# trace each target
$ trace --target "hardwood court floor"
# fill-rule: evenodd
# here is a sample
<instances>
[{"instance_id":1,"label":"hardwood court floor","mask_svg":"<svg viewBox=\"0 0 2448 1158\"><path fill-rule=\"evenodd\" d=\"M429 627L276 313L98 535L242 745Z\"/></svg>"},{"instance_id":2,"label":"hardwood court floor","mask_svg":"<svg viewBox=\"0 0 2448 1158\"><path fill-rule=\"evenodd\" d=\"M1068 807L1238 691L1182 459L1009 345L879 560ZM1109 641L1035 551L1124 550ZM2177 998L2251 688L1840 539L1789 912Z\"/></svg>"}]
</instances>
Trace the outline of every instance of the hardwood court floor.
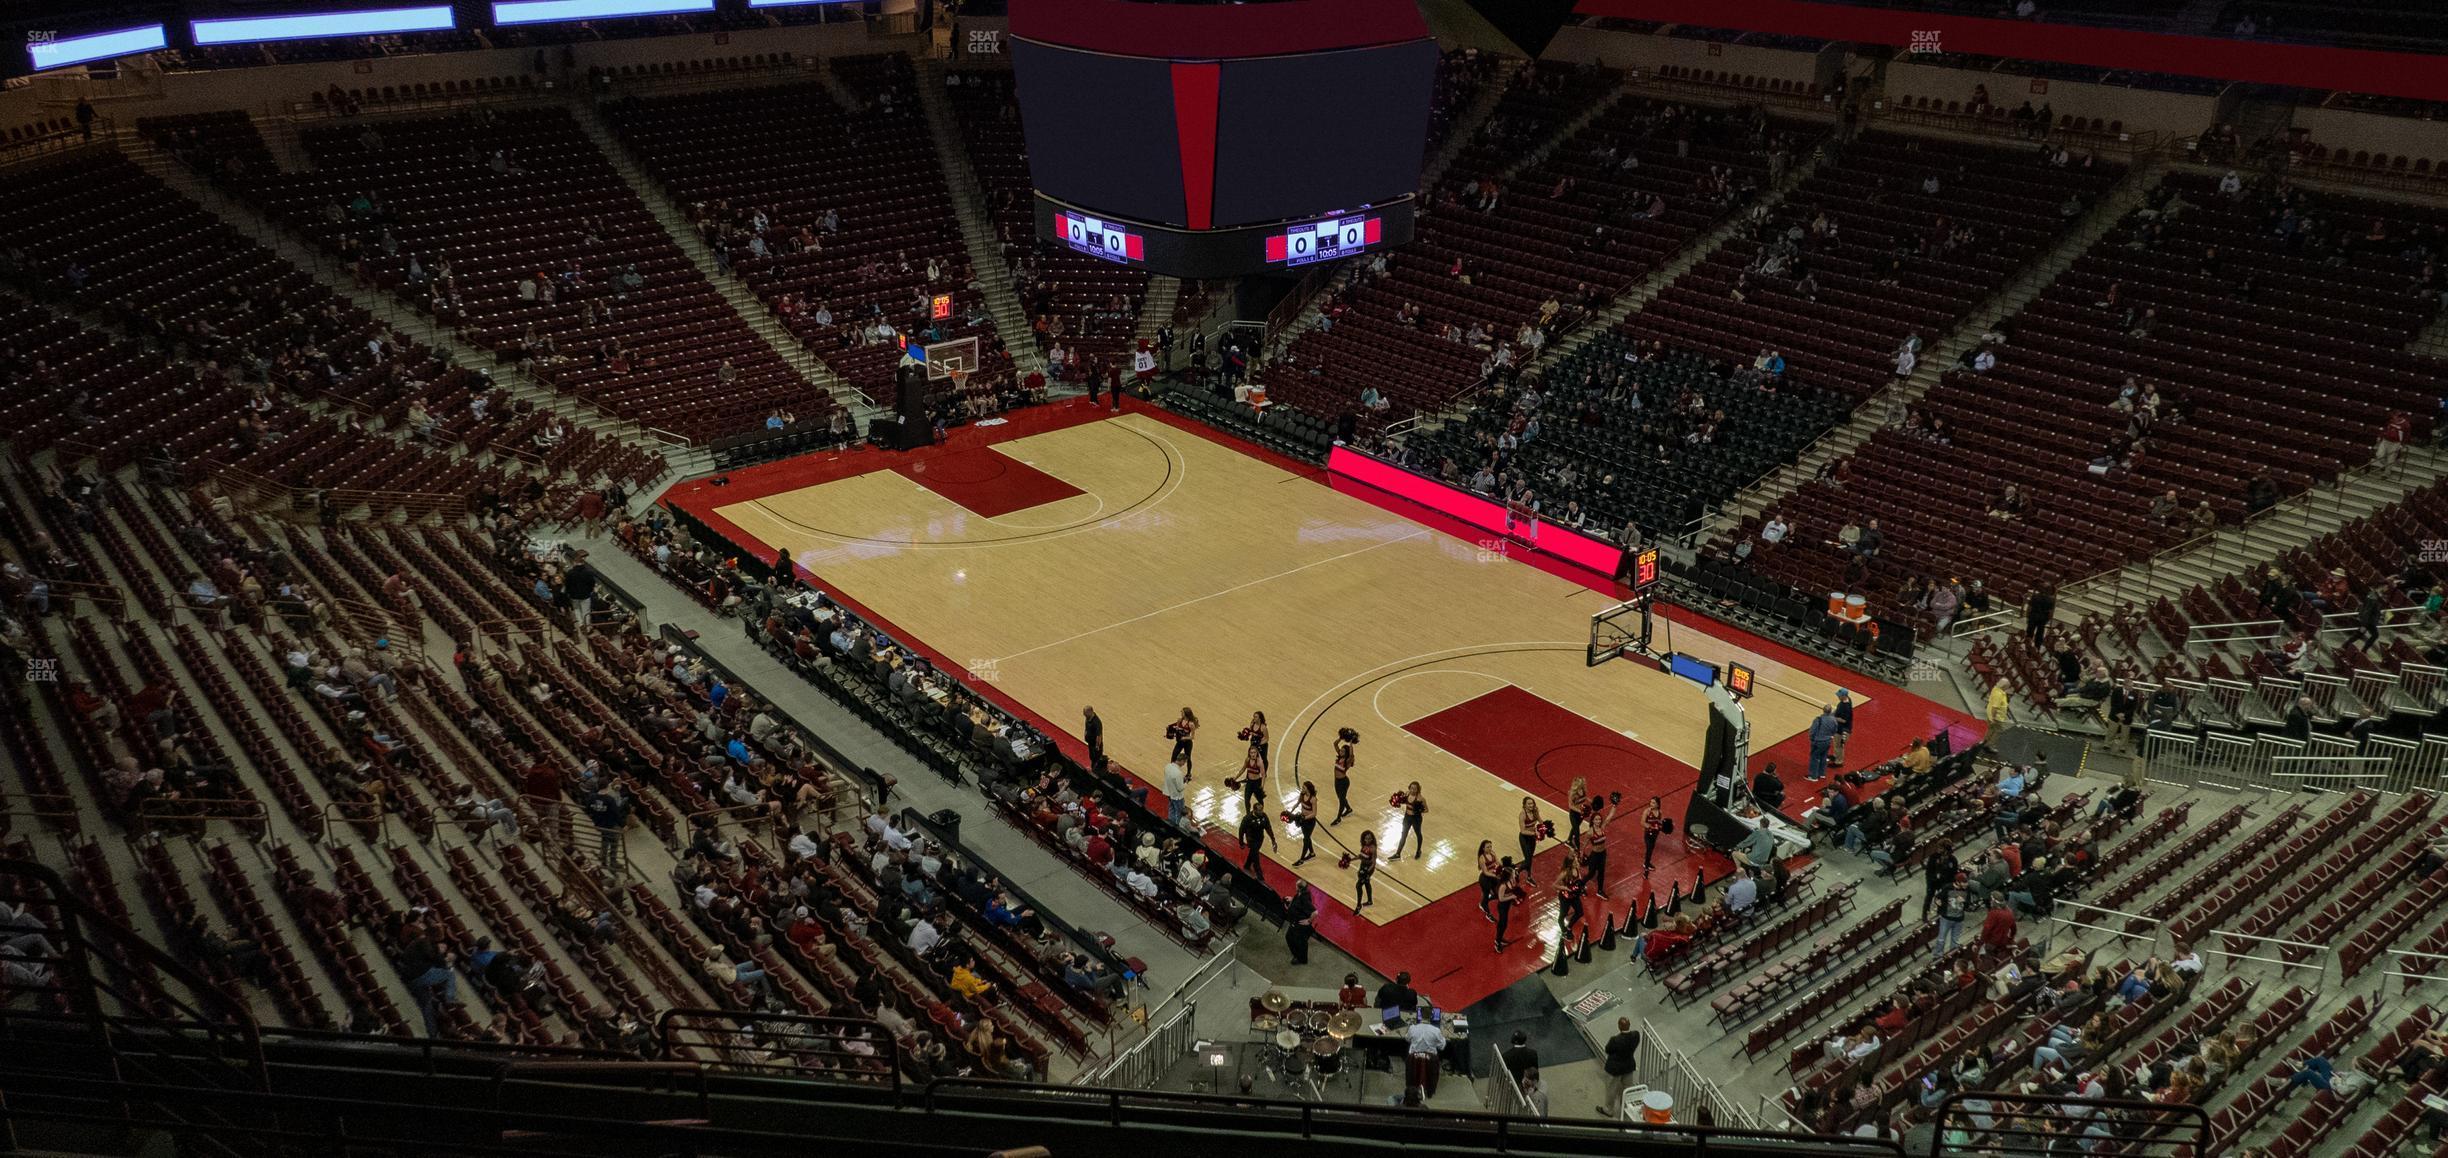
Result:
<instances>
[{"instance_id":1,"label":"hardwood court floor","mask_svg":"<svg viewBox=\"0 0 2448 1158\"><path fill-rule=\"evenodd\" d=\"M1387 797L1417 779L1429 800L1426 856L1386 867L1362 921L1388 923L1474 885L1477 842L1514 855L1521 798L1532 791L1554 819L1574 775L1625 795L1628 811L1663 793L1677 817L1703 751L1704 699L1695 685L1630 662L1585 667L1588 617L1612 598L1144 414L1130 413L919 461L760 497L724 503L717 491L694 501L770 547L787 547L819 582L1058 727L1077 733L1082 704L1100 709L1112 758L1153 780L1170 750L1161 729L1186 704L1201 717L1190 810L1229 833L1242 817L1241 797L1221 787L1247 748L1234 737L1255 709L1272 721L1269 811L1289 808L1303 780L1315 782L1332 817L1332 736L1345 725L1361 733L1350 822L1317 830L1317 857L1292 870L1346 906L1353 900L1352 873L1335 866L1366 825L1390 851L1401 827ZM1659 623L1660 642L1712 661L1740 659L1756 667L1762 692L1749 705L1755 753L1799 733L1836 688L1823 674L1692 628ZM1020 509L976 498L1001 471L1009 474L1056 498ZM1619 850L1611 877L1638 876L1637 827L1627 824ZM1298 837L1280 822L1270 860L1290 867ZM930 468L946 476L942 492L924 485ZM1850 684L1865 712L1875 692ZM1003 514L976 514L947 493Z\"/></svg>"}]
</instances>

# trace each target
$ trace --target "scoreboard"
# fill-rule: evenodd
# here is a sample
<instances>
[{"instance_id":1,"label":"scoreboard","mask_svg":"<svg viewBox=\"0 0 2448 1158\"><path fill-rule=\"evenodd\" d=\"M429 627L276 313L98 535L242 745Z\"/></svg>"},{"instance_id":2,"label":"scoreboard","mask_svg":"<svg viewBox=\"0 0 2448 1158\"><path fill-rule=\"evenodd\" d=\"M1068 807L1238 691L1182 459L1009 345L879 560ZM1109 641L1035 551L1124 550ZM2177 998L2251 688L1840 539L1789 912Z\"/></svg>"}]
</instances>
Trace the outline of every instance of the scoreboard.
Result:
<instances>
[{"instance_id":1,"label":"scoreboard","mask_svg":"<svg viewBox=\"0 0 2448 1158\"><path fill-rule=\"evenodd\" d=\"M1071 251L1130 268L1196 279L1278 272L1400 245L1413 239L1415 199L1410 196L1310 219L1195 231L1161 224L1126 220L1054 200L1040 191L1035 197L1039 235Z\"/></svg>"},{"instance_id":2,"label":"scoreboard","mask_svg":"<svg viewBox=\"0 0 2448 1158\"><path fill-rule=\"evenodd\" d=\"M1119 224L1081 213L1057 211L1054 217L1054 233L1072 250L1105 260L1125 264L1139 264L1145 261L1145 238L1143 234L1131 232Z\"/></svg>"},{"instance_id":3,"label":"scoreboard","mask_svg":"<svg viewBox=\"0 0 2448 1158\"><path fill-rule=\"evenodd\" d=\"M1291 267L1356 255L1383 242L1382 221L1374 216L1338 217L1296 225L1265 238L1265 257L1269 264Z\"/></svg>"},{"instance_id":4,"label":"scoreboard","mask_svg":"<svg viewBox=\"0 0 2448 1158\"><path fill-rule=\"evenodd\" d=\"M1410 240L1440 52L1416 0L1279 0L1249 4L1173 4L1128 0L1029 0L1010 6L1009 44L1041 239L1066 249L1153 273L1203 279L1280 272ZM1308 110L1333 110L1331 126L1311 123Z\"/></svg>"}]
</instances>

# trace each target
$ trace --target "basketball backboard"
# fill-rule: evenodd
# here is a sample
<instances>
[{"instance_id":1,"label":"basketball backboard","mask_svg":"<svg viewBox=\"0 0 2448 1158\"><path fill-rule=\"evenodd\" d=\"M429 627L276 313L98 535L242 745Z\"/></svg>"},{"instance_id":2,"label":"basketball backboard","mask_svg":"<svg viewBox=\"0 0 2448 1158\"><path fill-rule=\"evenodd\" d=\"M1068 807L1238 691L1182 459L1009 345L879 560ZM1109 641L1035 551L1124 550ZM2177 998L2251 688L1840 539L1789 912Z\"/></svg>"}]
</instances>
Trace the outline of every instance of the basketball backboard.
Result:
<instances>
[{"instance_id":1,"label":"basketball backboard","mask_svg":"<svg viewBox=\"0 0 2448 1158\"><path fill-rule=\"evenodd\" d=\"M1652 625L1649 598L1644 596L1602 610L1592 616L1587 655L1587 665L1593 667L1620 657L1627 651L1645 654L1651 641Z\"/></svg>"},{"instance_id":2,"label":"basketball backboard","mask_svg":"<svg viewBox=\"0 0 2448 1158\"><path fill-rule=\"evenodd\" d=\"M930 379L941 380L975 373L979 367L979 340L974 335L925 345L925 365Z\"/></svg>"}]
</instances>

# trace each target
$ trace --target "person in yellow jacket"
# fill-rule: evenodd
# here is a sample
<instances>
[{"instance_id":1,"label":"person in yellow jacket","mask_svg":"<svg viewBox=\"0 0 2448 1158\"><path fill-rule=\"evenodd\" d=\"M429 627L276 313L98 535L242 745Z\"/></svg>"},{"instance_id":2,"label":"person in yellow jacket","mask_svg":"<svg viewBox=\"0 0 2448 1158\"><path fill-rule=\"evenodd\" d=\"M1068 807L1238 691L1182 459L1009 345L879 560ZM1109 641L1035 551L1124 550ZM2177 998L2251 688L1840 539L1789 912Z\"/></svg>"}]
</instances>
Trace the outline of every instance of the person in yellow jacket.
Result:
<instances>
[{"instance_id":1,"label":"person in yellow jacket","mask_svg":"<svg viewBox=\"0 0 2448 1158\"><path fill-rule=\"evenodd\" d=\"M2010 713L2009 694L2002 679L1993 683L1988 696L1986 708L1986 716L1992 733L2009 723Z\"/></svg>"}]
</instances>

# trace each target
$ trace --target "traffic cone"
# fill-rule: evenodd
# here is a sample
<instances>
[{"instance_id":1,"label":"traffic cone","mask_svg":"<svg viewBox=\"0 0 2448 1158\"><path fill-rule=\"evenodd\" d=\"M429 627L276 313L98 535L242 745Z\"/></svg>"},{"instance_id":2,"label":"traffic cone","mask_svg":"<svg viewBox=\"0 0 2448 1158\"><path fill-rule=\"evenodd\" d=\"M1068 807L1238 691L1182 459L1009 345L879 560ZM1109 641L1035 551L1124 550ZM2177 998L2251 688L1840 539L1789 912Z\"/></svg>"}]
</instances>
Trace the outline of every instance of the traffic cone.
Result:
<instances>
[{"instance_id":1,"label":"traffic cone","mask_svg":"<svg viewBox=\"0 0 2448 1158\"><path fill-rule=\"evenodd\" d=\"M1570 955L1566 942L1566 933L1560 932L1556 956L1551 969L1552 974L1556 976L1567 976L1570 971Z\"/></svg>"},{"instance_id":2,"label":"traffic cone","mask_svg":"<svg viewBox=\"0 0 2448 1158\"><path fill-rule=\"evenodd\" d=\"M1661 906L1652 888L1648 892L1648 902L1646 912L1641 922L1643 928L1649 930L1655 930L1659 924Z\"/></svg>"},{"instance_id":3,"label":"traffic cone","mask_svg":"<svg viewBox=\"0 0 2448 1158\"><path fill-rule=\"evenodd\" d=\"M1588 964L1592 962L1595 943L1585 927L1582 933L1577 959L1581 964Z\"/></svg>"},{"instance_id":4,"label":"traffic cone","mask_svg":"<svg viewBox=\"0 0 2448 1158\"><path fill-rule=\"evenodd\" d=\"M1599 949L1611 952L1617 948L1617 940L1618 928L1613 914L1609 913L1605 922L1603 936L1599 944Z\"/></svg>"},{"instance_id":5,"label":"traffic cone","mask_svg":"<svg viewBox=\"0 0 2448 1158\"><path fill-rule=\"evenodd\" d=\"M1696 905L1704 906L1707 886L1704 869L1695 869L1695 882L1690 897L1691 901Z\"/></svg>"},{"instance_id":6,"label":"traffic cone","mask_svg":"<svg viewBox=\"0 0 2448 1158\"><path fill-rule=\"evenodd\" d=\"M1675 881L1672 885L1667 912L1669 916L1679 916L1684 900L1682 889L1679 881Z\"/></svg>"}]
</instances>

